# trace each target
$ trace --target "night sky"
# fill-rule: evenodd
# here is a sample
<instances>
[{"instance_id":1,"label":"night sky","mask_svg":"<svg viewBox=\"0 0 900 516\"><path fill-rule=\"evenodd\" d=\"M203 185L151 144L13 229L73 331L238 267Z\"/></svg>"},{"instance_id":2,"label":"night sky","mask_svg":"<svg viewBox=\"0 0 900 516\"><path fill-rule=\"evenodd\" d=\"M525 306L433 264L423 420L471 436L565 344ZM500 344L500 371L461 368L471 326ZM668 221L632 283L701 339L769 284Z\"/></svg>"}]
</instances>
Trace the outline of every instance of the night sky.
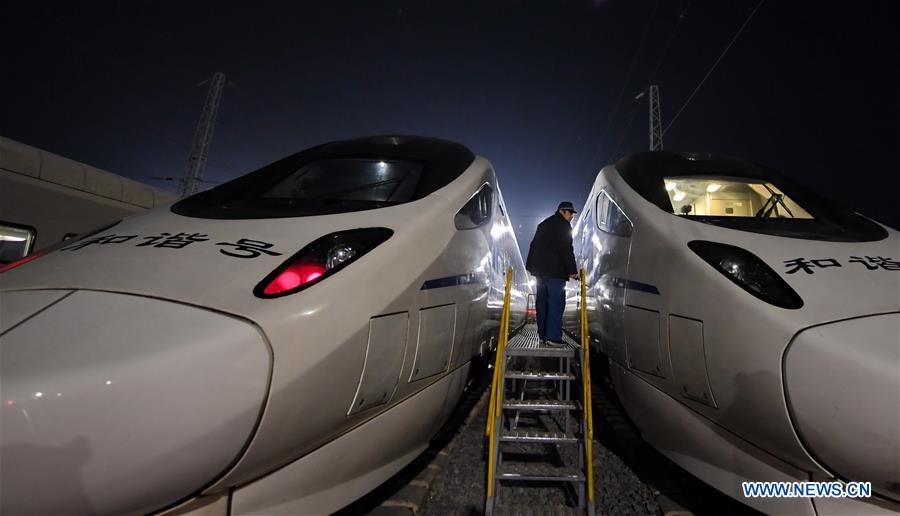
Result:
<instances>
[{"instance_id":1,"label":"night sky","mask_svg":"<svg viewBox=\"0 0 900 516\"><path fill-rule=\"evenodd\" d=\"M150 178L183 175L207 87L198 84L221 70L228 78L205 179L223 181L318 143L365 135L393 133L433 136L462 142L494 164L522 247L527 247L535 224L565 199L581 208L598 169L627 153L648 149L647 99L633 100L651 82L660 85L663 125L667 126L760 1L656 0L456 2L406 1L246 2L239 4L184 2L10 2L3 8L0 135L163 188L177 190L177 184ZM766 0L665 136L665 149L727 153L772 166L830 198L896 228L900 223L896 189L898 173L900 45L897 41L898 1L798 2Z\"/></svg>"}]
</instances>

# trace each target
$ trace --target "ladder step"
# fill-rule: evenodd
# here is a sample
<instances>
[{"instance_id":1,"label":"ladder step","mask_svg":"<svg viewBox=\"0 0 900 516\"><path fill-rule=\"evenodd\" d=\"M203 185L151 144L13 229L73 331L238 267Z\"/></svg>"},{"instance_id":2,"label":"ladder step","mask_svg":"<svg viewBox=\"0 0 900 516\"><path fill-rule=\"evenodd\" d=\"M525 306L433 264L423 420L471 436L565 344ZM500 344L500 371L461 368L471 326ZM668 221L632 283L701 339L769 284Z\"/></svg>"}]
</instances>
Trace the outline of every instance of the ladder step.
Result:
<instances>
[{"instance_id":1,"label":"ladder step","mask_svg":"<svg viewBox=\"0 0 900 516\"><path fill-rule=\"evenodd\" d=\"M580 348L572 345L558 348L534 344L536 345L530 346L507 347L505 351L506 356L520 356L543 357L563 357L576 358L580 356Z\"/></svg>"},{"instance_id":2,"label":"ladder step","mask_svg":"<svg viewBox=\"0 0 900 516\"><path fill-rule=\"evenodd\" d=\"M575 374L550 371L535 371L513 370L507 370L505 374L506 379L542 380L575 380L576 378Z\"/></svg>"},{"instance_id":3,"label":"ladder step","mask_svg":"<svg viewBox=\"0 0 900 516\"><path fill-rule=\"evenodd\" d=\"M583 482L585 479L584 473L578 468L565 466L563 467L555 466L545 463L525 463L503 462L498 469L498 478L504 480L545 481Z\"/></svg>"},{"instance_id":4,"label":"ladder step","mask_svg":"<svg viewBox=\"0 0 900 516\"><path fill-rule=\"evenodd\" d=\"M513 505L507 506L503 501L500 506L493 512L493 516L582 516L586 514L585 510L561 505Z\"/></svg>"},{"instance_id":5,"label":"ladder step","mask_svg":"<svg viewBox=\"0 0 900 516\"><path fill-rule=\"evenodd\" d=\"M503 430L500 436L500 441L505 442L536 443L576 443L580 441L578 437L560 432L550 432L526 430Z\"/></svg>"},{"instance_id":6,"label":"ladder step","mask_svg":"<svg viewBox=\"0 0 900 516\"><path fill-rule=\"evenodd\" d=\"M508 342L506 349L506 356L526 356L549 357L571 357L575 358L579 356L581 351L580 345L564 334L563 339L567 345L558 347L547 345L540 340L537 331L536 325L529 324L520 332Z\"/></svg>"},{"instance_id":7,"label":"ladder step","mask_svg":"<svg viewBox=\"0 0 900 516\"><path fill-rule=\"evenodd\" d=\"M575 401L565 401L542 399L532 399L530 400L509 400L503 403L503 409L527 411L556 411L575 410L579 407Z\"/></svg>"}]
</instances>

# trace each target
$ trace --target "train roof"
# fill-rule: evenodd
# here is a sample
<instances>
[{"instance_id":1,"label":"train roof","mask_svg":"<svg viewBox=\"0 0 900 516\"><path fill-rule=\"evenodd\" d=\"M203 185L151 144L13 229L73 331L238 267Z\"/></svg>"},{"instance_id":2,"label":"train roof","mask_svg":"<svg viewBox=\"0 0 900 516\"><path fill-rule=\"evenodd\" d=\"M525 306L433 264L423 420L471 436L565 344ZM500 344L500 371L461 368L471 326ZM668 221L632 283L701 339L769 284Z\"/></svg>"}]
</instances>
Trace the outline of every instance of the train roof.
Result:
<instances>
[{"instance_id":1,"label":"train roof","mask_svg":"<svg viewBox=\"0 0 900 516\"><path fill-rule=\"evenodd\" d=\"M462 174L475 161L475 154L462 144L436 138L401 135L385 135L330 142L294 154L241 177L173 204L172 211L185 216L226 219L284 217L327 214L368 208L360 205L354 208L313 206L312 199L295 198L283 203L265 193L312 163L347 160L398 162L413 164L417 167L415 188L401 202L408 202L420 199L450 183ZM331 180L337 181L347 167L333 166Z\"/></svg>"},{"instance_id":2,"label":"train roof","mask_svg":"<svg viewBox=\"0 0 900 516\"><path fill-rule=\"evenodd\" d=\"M68 188L143 208L151 208L174 201L178 197L174 193L147 185L16 141L0 136L0 170L28 177L51 184Z\"/></svg>"}]
</instances>

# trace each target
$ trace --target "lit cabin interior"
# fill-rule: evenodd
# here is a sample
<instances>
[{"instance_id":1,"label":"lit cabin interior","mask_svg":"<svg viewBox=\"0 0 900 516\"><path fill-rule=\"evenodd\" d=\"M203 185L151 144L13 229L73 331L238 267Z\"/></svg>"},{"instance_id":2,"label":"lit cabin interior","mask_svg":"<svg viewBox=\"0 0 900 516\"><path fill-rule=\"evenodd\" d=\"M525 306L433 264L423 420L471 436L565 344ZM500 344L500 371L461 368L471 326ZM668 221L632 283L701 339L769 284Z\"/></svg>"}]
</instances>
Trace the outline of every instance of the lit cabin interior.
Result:
<instances>
[{"instance_id":1,"label":"lit cabin interior","mask_svg":"<svg viewBox=\"0 0 900 516\"><path fill-rule=\"evenodd\" d=\"M664 179L665 188L672 204L672 213L685 216L746 217L775 218L812 219L810 214L773 184L765 181L727 177L693 177L668 177Z\"/></svg>"}]
</instances>

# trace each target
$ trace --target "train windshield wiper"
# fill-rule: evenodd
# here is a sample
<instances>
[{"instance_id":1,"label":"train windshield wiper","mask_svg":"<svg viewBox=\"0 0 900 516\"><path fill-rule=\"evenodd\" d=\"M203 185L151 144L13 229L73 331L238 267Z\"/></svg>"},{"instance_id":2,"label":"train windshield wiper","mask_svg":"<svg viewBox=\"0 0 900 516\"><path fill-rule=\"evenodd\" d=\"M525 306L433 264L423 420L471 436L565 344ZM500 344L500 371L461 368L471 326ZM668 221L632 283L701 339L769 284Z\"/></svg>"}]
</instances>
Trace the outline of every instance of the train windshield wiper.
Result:
<instances>
[{"instance_id":1,"label":"train windshield wiper","mask_svg":"<svg viewBox=\"0 0 900 516\"><path fill-rule=\"evenodd\" d=\"M769 192L771 194L764 204L755 214L755 218L769 218L769 216L779 203L793 219L794 216L792 212L783 201L783 194L776 193L772 188L765 184L763 185ZM770 202L772 206L769 206Z\"/></svg>"},{"instance_id":2,"label":"train windshield wiper","mask_svg":"<svg viewBox=\"0 0 900 516\"><path fill-rule=\"evenodd\" d=\"M309 200L343 200L339 196L349 193L376 187L400 181L402 178L392 178L376 182L356 186L341 190L329 192L314 197L306 198ZM385 202L383 201L372 201L375 202Z\"/></svg>"},{"instance_id":3,"label":"train windshield wiper","mask_svg":"<svg viewBox=\"0 0 900 516\"><path fill-rule=\"evenodd\" d=\"M317 198L316 200L325 205L342 204L361 204L372 205L376 207L386 206L398 204L396 201L387 201L367 199L354 199L332 198Z\"/></svg>"}]
</instances>

